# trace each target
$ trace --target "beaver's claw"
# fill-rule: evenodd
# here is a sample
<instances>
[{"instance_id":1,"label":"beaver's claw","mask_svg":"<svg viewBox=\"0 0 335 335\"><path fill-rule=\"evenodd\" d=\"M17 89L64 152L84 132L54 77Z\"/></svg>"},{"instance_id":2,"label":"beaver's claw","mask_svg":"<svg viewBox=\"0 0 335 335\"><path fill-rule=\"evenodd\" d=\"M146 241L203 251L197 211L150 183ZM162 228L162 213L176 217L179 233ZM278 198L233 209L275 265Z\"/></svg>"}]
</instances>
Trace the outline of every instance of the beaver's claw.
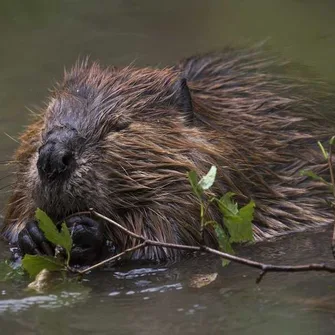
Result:
<instances>
[{"instance_id":1,"label":"beaver's claw","mask_svg":"<svg viewBox=\"0 0 335 335\"><path fill-rule=\"evenodd\" d=\"M102 224L86 216L74 216L65 221L67 226L68 226L73 242L71 253L70 262L73 265L88 265L99 259L105 247L106 243ZM19 233L18 240L18 246L23 254L33 254L54 256L54 246L45 238L44 234L40 229L36 221L32 220L26 224L25 228Z\"/></svg>"},{"instance_id":2,"label":"beaver's claw","mask_svg":"<svg viewBox=\"0 0 335 335\"><path fill-rule=\"evenodd\" d=\"M106 245L103 226L101 223L94 220L89 217L85 216L74 216L65 221L68 227L72 236L73 242L73 246L71 252L70 264L86 265L91 264L100 258L103 251Z\"/></svg>"},{"instance_id":3,"label":"beaver's claw","mask_svg":"<svg viewBox=\"0 0 335 335\"><path fill-rule=\"evenodd\" d=\"M45 255L54 256L54 248L46 239L43 232L40 229L37 222L33 220L27 223L24 229L22 229L18 236L18 244L20 251L24 254L41 255Z\"/></svg>"}]
</instances>

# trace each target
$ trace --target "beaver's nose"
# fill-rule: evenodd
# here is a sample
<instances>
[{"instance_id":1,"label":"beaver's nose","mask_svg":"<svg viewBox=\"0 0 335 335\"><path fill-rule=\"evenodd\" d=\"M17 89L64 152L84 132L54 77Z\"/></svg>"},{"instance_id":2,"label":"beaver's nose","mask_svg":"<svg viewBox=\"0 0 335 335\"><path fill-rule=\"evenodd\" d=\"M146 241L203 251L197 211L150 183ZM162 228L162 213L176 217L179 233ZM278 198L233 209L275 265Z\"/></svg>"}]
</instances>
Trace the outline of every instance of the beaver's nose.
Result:
<instances>
[{"instance_id":1,"label":"beaver's nose","mask_svg":"<svg viewBox=\"0 0 335 335\"><path fill-rule=\"evenodd\" d=\"M72 151L64 147L63 143L53 142L48 142L40 148L39 153L39 157L37 163L37 167L41 178L46 178L50 180L64 175L69 172L73 168L74 162L74 155Z\"/></svg>"}]
</instances>

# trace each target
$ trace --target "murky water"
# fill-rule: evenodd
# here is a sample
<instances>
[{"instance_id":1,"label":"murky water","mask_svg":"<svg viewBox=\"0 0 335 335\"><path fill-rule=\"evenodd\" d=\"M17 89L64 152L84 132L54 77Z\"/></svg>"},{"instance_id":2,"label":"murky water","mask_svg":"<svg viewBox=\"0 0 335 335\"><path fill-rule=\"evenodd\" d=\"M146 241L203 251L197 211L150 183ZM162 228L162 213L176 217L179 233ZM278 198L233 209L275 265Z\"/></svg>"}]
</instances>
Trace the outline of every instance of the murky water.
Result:
<instances>
[{"instance_id":1,"label":"murky water","mask_svg":"<svg viewBox=\"0 0 335 335\"><path fill-rule=\"evenodd\" d=\"M328 80L335 81L335 23L334 19L335 5L333 1L254 0L208 1L83 1L50 1L34 0L28 1L0 1L0 161L7 160L17 144L13 139L29 120L29 108L40 105L47 95L47 90L62 73L64 65L69 67L79 55L90 55L106 64L124 65L134 61L138 65L166 65L190 54L221 48L228 44L251 44L266 39L271 48L300 63L307 65ZM109 272L98 272L87 277L84 293L76 287L64 291L60 289L48 295L33 294L22 290L27 283L0 283L0 322L1 334L158 334L323 334L334 334L335 318L335 283L333 275L319 273L299 274L268 274L260 285L255 284L257 271L235 264L223 269L215 258L203 256L168 267L151 267L119 268ZM307 233L289 236L276 242L264 243L240 249L240 254L255 259L269 262L294 264L327 261L332 262L329 246L330 231L315 233ZM192 275L199 273L220 273L216 281L200 289L190 287ZM2 208L8 194L6 186L11 181L4 167L0 162L0 207ZM6 244L0 243L0 259L7 255Z\"/></svg>"}]
</instances>

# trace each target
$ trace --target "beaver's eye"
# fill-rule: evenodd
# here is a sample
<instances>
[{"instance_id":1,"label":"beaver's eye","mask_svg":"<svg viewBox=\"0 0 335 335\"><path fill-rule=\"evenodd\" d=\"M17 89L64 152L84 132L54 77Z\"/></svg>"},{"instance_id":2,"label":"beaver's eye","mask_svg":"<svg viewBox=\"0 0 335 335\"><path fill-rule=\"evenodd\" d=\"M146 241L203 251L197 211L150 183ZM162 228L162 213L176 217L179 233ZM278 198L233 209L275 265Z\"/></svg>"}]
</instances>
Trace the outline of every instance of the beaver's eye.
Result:
<instances>
[{"instance_id":1,"label":"beaver's eye","mask_svg":"<svg viewBox=\"0 0 335 335\"><path fill-rule=\"evenodd\" d=\"M114 125L113 126L112 131L119 132L128 128L131 123L129 120L118 120L118 122Z\"/></svg>"}]
</instances>

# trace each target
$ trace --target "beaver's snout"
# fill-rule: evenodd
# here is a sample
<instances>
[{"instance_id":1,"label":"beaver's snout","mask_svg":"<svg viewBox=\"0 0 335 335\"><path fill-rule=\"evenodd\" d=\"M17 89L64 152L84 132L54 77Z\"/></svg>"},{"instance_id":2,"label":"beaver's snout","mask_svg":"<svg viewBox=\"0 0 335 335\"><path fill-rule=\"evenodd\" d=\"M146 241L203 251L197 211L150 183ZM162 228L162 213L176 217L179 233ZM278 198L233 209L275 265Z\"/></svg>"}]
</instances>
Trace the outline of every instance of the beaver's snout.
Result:
<instances>
[{"instance_id":1,"label":"beaver's snout","mask_svg":"<svg viewBox=\"0 0 335 335\"><path fill-rule=\"evenodd\" d=\"M59 177L63 178L71 173L75 167L75 147L78 146L78 137L76 133L73 129L63 129L50 132L44 144L40 147L37 165L38 171L41 179L53 180Z\"/></svg>"},{"instance_id":2,"label":"beaver's snout","mask_svg":"<svg viewBox=\"0 0 335 335\"><path fill-rule=\"evenodd\" d=\"M38 171L41 178L51 180L64 175L70 172L74 167L75 160L73 151L65 147L63 143L55 142L48 142L40 148L37 164Z\"/></svg>"}]
</instances>

